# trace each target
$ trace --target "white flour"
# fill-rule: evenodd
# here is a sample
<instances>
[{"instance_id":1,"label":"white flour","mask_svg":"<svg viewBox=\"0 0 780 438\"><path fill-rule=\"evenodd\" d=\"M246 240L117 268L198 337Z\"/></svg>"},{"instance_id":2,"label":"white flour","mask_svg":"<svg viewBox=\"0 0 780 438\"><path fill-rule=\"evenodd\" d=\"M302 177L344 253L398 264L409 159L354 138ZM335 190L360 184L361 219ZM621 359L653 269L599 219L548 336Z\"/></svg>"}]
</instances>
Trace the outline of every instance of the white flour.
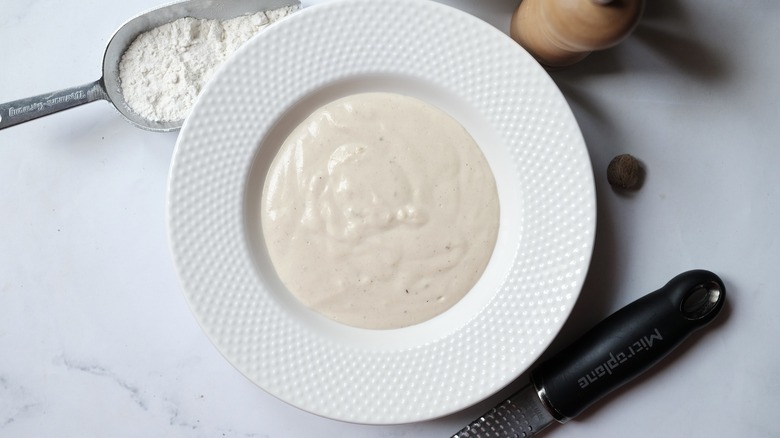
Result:
<instances>
[{"instance_id":1,"label":"white flour","mask_svg":"<svg viewBox=\"0 0 780 438\"><path fill-rule=\"evenodd\" d=\"M234 51L263 28L297 10L295 5L270 11L247 15L227 20L205 20L186 17L158 27L139 35L123 55L119 67L120 82L125 100L132 110L147 119L155 121L182 121L189 113L198 95L213 73Z\"/></svg>"}]
</instances>

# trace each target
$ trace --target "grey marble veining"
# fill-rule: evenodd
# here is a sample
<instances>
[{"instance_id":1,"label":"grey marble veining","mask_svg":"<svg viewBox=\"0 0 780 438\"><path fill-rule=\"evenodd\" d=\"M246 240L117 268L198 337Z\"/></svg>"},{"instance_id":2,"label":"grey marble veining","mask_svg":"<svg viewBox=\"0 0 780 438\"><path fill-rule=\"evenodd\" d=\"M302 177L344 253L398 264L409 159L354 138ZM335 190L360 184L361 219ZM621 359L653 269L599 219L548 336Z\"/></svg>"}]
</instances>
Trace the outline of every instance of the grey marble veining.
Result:
<instances>
[{"instance_id":1,"label":"grey marble veining","mask_svg":"<svg viewBox=\"0 0 780 438\"><path fill-rule=\"evenodd\" d=\"M780 386L780 352L766 343L780 328L774 312L780 303L773 276L780 264L780 241L774 232L780 212L780 175L774 168L780 160L778 111L780 59L774 46L780 38L780 3L769 0L734 5L726 0L650 1L636 34L614 49L592 55L574 68L550 74L570 104L588 145L597 184L598 212L597 242L587 282L572 316L552 348L560 348L587 327L676 274L692 268L712 269L724 278L731 300L717 325L649 373L567 425L551 428L545 436L653 437L738 436L769 438L780 436L780 426L772 420ZM413 425L371 426L341 423L306 413L270 396L237 372L204 337L184 299L168 252L164 206L168 169L177 135L144 132L127 124L106 104L97 103L0 132L0 438L35 437L83 437L428 438L449 436L523 385L522 379L476 406L447 417ZM125 19L160 4L153 1L3 0L0 20L0 102L97 79L107 39ZM646 181L639 192L627 196L611 191L603 175L608 161L618 153L634 153L647 168ZM515 2L445 0L505 30Z\"/></svg>"}]
</instances>

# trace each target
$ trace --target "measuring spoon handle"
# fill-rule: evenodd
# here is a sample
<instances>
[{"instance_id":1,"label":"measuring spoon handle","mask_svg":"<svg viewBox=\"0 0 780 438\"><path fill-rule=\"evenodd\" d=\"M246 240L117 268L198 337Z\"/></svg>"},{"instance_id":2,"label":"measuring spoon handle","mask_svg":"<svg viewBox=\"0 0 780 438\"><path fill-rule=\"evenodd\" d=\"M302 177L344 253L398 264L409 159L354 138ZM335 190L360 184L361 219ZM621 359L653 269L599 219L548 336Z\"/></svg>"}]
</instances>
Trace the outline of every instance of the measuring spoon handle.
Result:
<instances>
[{"instance_id":1,"label":"measuring spoon handle","mask_svg":"<svg viewBox=\"0 0 780 438\"><path fill-rule=\"evenodd\" d=\"M94 82L53 92L0 104L0 130L13 126L35 119L97 100L108 98L102 79Z\"/></svg>"}]
</instances>

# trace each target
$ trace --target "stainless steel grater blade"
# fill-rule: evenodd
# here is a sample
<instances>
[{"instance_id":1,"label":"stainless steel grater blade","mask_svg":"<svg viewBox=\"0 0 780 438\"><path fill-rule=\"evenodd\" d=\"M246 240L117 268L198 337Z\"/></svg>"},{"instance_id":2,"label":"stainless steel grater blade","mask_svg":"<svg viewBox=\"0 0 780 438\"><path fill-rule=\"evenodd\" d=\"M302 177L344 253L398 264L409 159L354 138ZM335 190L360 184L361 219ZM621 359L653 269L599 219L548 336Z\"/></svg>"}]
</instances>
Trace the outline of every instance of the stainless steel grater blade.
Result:
<instances>
[{"instance_id":1,"label":"stainless steel grater blade","mask_svg":"<svg viewBox=\"0 0 780 438\"><path fill-rule=\"evenodd\" d=\"M456 434L451 438L527 438L535 435L554 421L553 416L546 410L537 394L533 385L529 384L518 392L486 413Z\"/></svg>"}]
</instances>

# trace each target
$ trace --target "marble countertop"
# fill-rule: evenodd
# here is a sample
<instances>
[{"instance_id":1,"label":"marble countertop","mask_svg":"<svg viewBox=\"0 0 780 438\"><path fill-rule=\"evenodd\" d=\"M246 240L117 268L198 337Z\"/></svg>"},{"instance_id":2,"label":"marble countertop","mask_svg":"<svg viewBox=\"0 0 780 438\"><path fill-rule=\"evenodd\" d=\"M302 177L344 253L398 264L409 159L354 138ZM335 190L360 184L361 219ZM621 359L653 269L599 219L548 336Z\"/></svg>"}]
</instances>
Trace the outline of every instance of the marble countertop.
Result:
<instances>
[{"instance_id":1,"label":"marble countertop","mask_svg":"<svg viewBox=\"0 0 780 438\"><path fill-rule=\"evenodd\" d=\"M780 291L772 278L780 264L780 85L777 80L780 3L768 0L734 4L724 0L650 1L637 31L618 47L594 54L574 67L551 74L570 104L585 136L594 168L598 205L598 222L594 256L581 297L550 352L561 348L585 329L684 270L701 267L718 273L726 283L730 300L718 320L645 375L607 397L575 420L548 430L547 437L679 437L780 437L780 426L773 419L780 402L780 350L775 339L780 333ZM523 385L527 375L484 402L448 417L418 424L382 426L348 424L308 414L268 395L237 372L208 341L187 307L170 257L164 218L167 175L177 133L150 133L129 125L106 102L98 102L0 131L0 437L92 436L119 437L447 437ZM158 5L155 1L83 0L4 0L0 22L0 103L98 80L103 50L114 30L128 18ZM629 196L612 191L604 172L611 157L623 153L635 154L646 167L646 179L641 189ZM506 31L515 2L503 0L447 1Z\"/></svg>"}]
</instances>

